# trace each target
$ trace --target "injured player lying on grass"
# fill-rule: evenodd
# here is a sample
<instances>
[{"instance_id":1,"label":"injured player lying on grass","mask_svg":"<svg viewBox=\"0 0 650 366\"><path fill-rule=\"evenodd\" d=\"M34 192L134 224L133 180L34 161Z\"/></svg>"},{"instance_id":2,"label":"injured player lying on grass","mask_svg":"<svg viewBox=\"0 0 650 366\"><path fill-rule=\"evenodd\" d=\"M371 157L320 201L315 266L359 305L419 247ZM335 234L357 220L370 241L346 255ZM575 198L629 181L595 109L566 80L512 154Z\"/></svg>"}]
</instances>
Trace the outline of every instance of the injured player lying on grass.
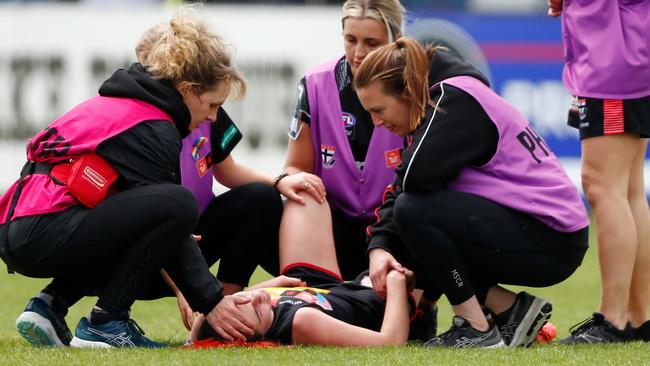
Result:
<instances>
[{"instance_id":1,"label":"injured player lying on grass","mask_svg":"<svg viewBox=\"0 0 650 366\"><path fill-rule=\"evenodd\" d=\"M240 292L237 296L250 299L247 303L238 305L247 315L248 325L255 331L255 335L247 335L247 341L264 339L284 344L308 344L354 346L406 345L409 332L409 320L415 306L408 293L414 286L414 274L405 267L390 271L386 279L386 299L382 298L374 292L367 274L361 274L353 282L343 282L338 267L330 223L314 222L309 218L323 216L304 214L305 205L301 207L290 201L285 207L280 236L280 267L283 275L255 286L247 291ZM207 338L231 340L229 329L211 327L201 317L195 320L188 342L194 342ZM328 209L325 204L319 204L305 196L307 208L315 210Z\"/></svg>"}]
</instances>

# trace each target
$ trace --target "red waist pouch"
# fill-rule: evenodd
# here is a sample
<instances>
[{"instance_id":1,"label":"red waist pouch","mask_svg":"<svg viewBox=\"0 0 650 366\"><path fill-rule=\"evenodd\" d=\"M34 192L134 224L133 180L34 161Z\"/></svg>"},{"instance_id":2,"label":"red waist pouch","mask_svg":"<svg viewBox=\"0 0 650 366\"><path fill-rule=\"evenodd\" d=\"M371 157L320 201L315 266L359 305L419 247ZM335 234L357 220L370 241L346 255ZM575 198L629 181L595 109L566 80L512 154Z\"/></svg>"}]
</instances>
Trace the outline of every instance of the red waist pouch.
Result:
<instances>
[{"instance_id":1,"label":"red waist pouch","mask_svg":"<svg viewBox=\"0 0 650 366\"><path fill-rule=\"evenodd\" d=\"M50 175L59 184L67 185L72 196L85 206L90 208L94 208L106 198L109 192L111 186L117 179L119 174L106 160L96 153L88 153L69 163L55 165L52 169Z\"/></svg>"}]
</instances>

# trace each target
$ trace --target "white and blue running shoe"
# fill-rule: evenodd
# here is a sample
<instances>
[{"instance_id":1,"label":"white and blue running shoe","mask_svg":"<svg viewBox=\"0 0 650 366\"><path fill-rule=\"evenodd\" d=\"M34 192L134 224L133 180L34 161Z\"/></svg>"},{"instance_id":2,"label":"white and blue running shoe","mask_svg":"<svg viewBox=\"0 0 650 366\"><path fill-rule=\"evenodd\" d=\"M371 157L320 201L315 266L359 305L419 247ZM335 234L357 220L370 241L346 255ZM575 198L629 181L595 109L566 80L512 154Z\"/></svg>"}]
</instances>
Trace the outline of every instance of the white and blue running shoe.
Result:
<instances>
[{"instance_id":1,"label":"white and blue running shoe","mask_svg":"<svg viewBox=\"0 0 650 366\"><path fill-rule=\"evenodd\" d=\"M21 336L34 346L67 346L70 344L72 337L71 333L65 321L65 314L60 314L56 312L43 300L37 297L32 297L26 306L23 313L16 319L16 327Z\"/></svg>"},{"instance_id":2,"label":"white and blue running shoe","mask_svg":"<svg viewBox=\"0 0 650 366\"><path fill-rule=\"evenodd\" d=\"M126 310L118 320L113 320L103 324L93 324L85 317L81 319L75 331L75 334L70 344L71 347L80 348L102 348L125 347L162 348L167 347L164 344L155 342L144 336L144 332L136 322L130 318Z\"/></svg>"}]
</instances>

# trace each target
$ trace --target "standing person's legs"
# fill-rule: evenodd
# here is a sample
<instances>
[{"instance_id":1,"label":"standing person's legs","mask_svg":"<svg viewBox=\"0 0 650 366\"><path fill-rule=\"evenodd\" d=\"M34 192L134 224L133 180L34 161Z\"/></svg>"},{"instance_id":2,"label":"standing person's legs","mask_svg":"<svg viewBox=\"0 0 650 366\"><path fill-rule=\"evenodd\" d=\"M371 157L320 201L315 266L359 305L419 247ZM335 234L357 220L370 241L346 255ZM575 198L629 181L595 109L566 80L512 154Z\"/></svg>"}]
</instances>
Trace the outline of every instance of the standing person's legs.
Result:
<instances>
[{"instance_id":1,"label":"standing person's legs","mask_svg":"<svg viewBox=\"0 0 650 366\"><path fill-rule=\"evenodd\" d=\"M587 138L582 140L582 185L593 210L597 232L598 249L601 272L602 291L600 305L600 313L618 329L625 329L628 320L627 316L632 275L636 256L638 235L634 217L628 199L630 180L633 163L639 152L638 135L620 134Z\"/></svg>"},{"instance_id":2,"label":"standing person's legs","mask_svg":"<svg viewBox=\"0 0 650 366\"><path fill-rule=\"evenodd\" d=\"M278 236L283 207L280 196L271 185L260 183L251 183L233 189L214 198L201 217L195 233L202 236L198 244L209 266L220 260L217 277L224 285L224 295L232 294L245 288L258 264L273 275L277 275L279 271Z\"/></svg>"},{"instance_id":3,"label":"standing person's legs","mask_svg":"<svg viewBox=\"0 0 650 366\"><path fill-rule=\"evenodd\" d=\"M628 192L628 199L632 212L637 230L637 245L636 258L633 271L628 309L628 318L634 328L638 328L643 323L648 320L648 310L650 306L650 213L644 185L644 164L648 140L644 138L637 141L637 152L633 162L630 176Z\"/></svg>"}]
</instances>

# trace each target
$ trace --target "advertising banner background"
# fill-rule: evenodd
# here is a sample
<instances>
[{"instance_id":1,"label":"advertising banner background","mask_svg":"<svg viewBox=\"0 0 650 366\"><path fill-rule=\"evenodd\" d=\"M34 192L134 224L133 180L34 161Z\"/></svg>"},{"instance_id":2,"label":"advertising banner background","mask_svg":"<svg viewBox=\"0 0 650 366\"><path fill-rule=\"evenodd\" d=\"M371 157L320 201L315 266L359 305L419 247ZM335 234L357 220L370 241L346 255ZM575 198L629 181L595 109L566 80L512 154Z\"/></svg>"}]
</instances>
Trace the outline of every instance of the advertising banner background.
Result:
<instances>
[{"instance_id":1,"label":"advertising banner background","mask_svg":"<svg viewBox=\"0 0 650 366\"><path fill-rule=\"evenodd\" d=\"M134 60L134 46L141 34L152 25L169 19L174 9L157 6L124 8L53 4L25 5L0 4L0 151L4 155L0 167L0 192L13 181L24 159L24 141L79 101L95 94L99 85L115 68L125 66ZM206 6L205 15L233 46L235 63L242 69L249 82L248 94L243 101L227 103L226 108L246 137L234 154L243 156L243 162L275 173L282 169L287 139L286 134L295 98L297 82L307 69L343 53L339 6ZM459 45L477 48L495 90L512 103L527 117L560 158L575 183L579 186L580 143L576 131L565 124L570 97L561 84L562 56L560 21L542 14L533 16L519 14L487 15L458 12L422 12L412 9L407 24L407 34L431 19L449 21L462 35ZM455 37L451 32L432 30L439 37Z\"/></svg>"}]
</instances>

